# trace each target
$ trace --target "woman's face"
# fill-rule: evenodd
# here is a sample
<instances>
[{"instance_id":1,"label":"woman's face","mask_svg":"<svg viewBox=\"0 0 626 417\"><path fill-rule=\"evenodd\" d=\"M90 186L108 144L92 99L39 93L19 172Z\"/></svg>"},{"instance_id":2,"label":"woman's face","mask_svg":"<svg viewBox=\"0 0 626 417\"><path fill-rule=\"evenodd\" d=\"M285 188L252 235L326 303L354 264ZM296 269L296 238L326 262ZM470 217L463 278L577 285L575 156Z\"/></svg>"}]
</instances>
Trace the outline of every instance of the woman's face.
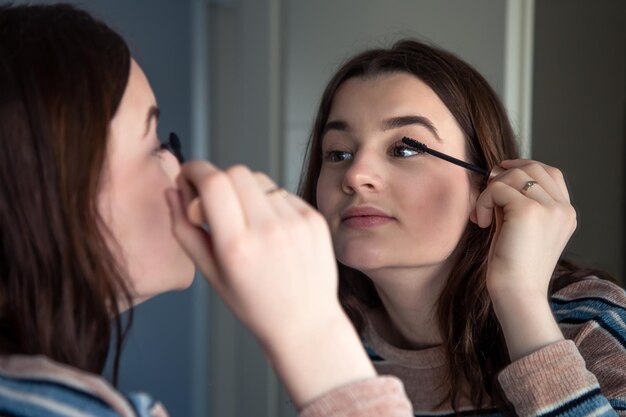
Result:
<instances>
[{"instance_id":1,"label":"woman's face","mask_svg":"<svg viewBox=\"0 0 626 417\"><path fill-rule=\"evenodd\" d=\"M317 206L329 223L338 260L371 276L374 272L394 268L441 266L450 258L467 224L476 196L466 170L427 154L418 154L405 146L400 140L405 136L418 140L432 148L460 159L466 159L464 136L455 119L437 95L421 80L407 73L394 73L371 77L358 77L347 80L339 89L334 98L322 142L323 161L317 187Z\"/></svg>"},{"instance_id":2,"label":"woman's face","mask_svg":"<svg viewBox=\"0 0 626 417\"><path fill-rule=\"evenodd\" d=\"M159 141L157 134L158 111L155 98L145 74L133 59L127 86L120 104L110 126L108 141L108 152L101 184L99 199L99 209L116 242L111 242L113 252L130 277L130 288L136 304L165 291L187 288L193 280L194 266L171 233L171 221L164 194L167 188L175 187L175 179L180 167L175 157L167 151L158 151Z\"/></svg>"}]
</instances>

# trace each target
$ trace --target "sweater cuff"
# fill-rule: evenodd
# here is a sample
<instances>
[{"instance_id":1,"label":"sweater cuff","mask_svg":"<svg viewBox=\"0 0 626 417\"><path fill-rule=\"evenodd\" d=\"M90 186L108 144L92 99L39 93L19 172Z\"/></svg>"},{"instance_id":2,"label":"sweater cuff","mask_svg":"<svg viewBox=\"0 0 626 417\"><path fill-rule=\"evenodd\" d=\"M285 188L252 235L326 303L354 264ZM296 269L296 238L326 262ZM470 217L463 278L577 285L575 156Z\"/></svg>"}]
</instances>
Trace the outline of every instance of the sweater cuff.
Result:
<instances>
[{"instance_id":1,"label":"sweater cuff","mask_svg":"<svg viewBox=\"0 0 626 417\"><path fill-rule=\"evenodd\" d=\"M399 379L389 376L381 376L352 383L332 390L314 401L303 408L298 416L303 417L346 417L350 416L367 417L408 417L412 415L412 407L406 395L403 384Z\"/></svg>"},{"instance_id":2,"label":"sweater cuff","mask_svg":"<svg viewBox=\"0 0 626 417\"><path fill-rule=\"evenodd\" d=\"M595 376L587 370L583 359L573 341L565 340L547 346L510 364L497 376L500 386L505 396L514 408L518 416L527 416L537 414L538 410L548 410L563 404L575 397L582 395L598 387L598 382Z\"/></svg>"}]
</instances>

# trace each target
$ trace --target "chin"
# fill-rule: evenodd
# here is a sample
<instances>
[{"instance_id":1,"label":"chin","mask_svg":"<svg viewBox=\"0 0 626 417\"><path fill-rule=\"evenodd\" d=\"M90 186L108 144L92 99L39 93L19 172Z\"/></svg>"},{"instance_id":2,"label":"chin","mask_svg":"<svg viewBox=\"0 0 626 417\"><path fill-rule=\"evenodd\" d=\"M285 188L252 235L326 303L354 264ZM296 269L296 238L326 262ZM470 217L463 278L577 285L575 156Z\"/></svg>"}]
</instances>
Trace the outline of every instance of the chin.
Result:
<instances>
[{"instance_id":1,"label":"chin","mask_svg":"<svg viewBox=\"0 0 626 417\"><path fill-rule=\"evenodd\" d=\"M177 278L172 280L172 287L169 289L162 292L166 292L172 290L184 290L188 288L192 285L195 275L196 270L194 264L189 258L185 258L181 263L179 267L174 271L170 272L169 276Z\"/></svg>"},{"instance_id":2,"label":"chin","mask_svg":"<svg viewBox=\"0 0 626 417\"><path fill-rule=\"evenodd\" d=\"M367 250L367 248L344 248L344 250L336 250L336 258L343 264L351 268L361 271L376 269L380 268L389 263L389 257L379 249L375 249Z\"/></svg>"},{"instance_id":3,"label":"chin","mask_svg":"<svg viewBox=\"0 0 626 417\"><path fill-rule=\"evenodd\" d=\"M174 267L159 271L146 271L146 279L141 282L137 283L133 291L134 304L136 305L151 298L167 292L184 290L190 287L193 282L195 274L195 266L190 260L186 259L179 263Z\"/></svg>"},{"instance_id":4,"label":"chin","mask_svg":"<svg viewBox=\"0 0 626 417\"><path fill-rule=\"evenodd\" d=\"M185 278L181 281L181 286L176 289L183 290L188 289L192 284L194 280L195 274L195 268L193 265L188 272L184 275Z\"/></svg>"}]
</instances>

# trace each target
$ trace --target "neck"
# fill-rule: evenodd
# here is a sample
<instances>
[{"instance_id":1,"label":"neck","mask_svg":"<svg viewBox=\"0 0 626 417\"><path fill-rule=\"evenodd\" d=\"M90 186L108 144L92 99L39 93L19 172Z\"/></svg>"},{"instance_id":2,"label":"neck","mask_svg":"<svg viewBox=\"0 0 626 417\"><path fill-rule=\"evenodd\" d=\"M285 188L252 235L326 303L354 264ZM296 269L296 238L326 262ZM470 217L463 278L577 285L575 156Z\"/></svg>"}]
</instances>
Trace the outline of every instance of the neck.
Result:
<instances>
[{"instance_id":1,"label":"neck","mask_svg":"<svg viewBox=\"0 0 626 417\"><path fill-rule=\"evenodd\" d=\"M443 340L436 315L437 301L449 275L449 268L444 263L433 266L424 266L409 268L387 268L375 271L370 271L366 274L372 279L383 304L384 308L369 312L368 317L379 335L390 344L402 349L424 349L442 344Z\"/></svg>"}]
</instances>

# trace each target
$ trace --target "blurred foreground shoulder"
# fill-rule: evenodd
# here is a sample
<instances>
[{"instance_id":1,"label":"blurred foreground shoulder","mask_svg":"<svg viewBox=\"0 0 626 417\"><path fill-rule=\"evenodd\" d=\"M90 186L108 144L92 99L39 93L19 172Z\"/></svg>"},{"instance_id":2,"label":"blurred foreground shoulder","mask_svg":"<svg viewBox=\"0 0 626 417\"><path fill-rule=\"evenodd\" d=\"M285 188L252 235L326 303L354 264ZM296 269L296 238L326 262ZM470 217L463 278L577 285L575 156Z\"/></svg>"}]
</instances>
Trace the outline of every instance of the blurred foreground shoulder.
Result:
<instances>
[{"instance_id":1,"label":"blurred foreground shoulder","mask_svg":"<svg viewBox=\"0 0 626 417\"><path fill-rule=\"evenodd\" d=\"M168 417L167 412L160 403L143 393L134 393L124 396L99 375L92 374L53 361L43 356L8 355L0 357L0 415L7 415L17 417L51 416L56 417Z\"/></svg>"}]
</instances>

